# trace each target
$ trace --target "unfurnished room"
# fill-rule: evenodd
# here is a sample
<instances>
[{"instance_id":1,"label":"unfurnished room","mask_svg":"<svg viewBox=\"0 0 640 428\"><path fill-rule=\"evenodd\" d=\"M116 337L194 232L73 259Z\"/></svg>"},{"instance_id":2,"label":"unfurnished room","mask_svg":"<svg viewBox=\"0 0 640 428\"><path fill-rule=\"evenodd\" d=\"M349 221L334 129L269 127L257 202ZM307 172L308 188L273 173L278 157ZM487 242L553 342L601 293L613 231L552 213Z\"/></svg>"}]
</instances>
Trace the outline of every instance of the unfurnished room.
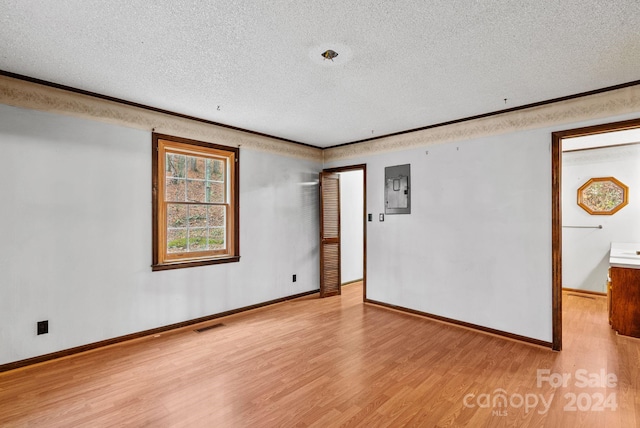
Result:
<instances>
[{"instance_id":1,"label":"unfurnished room","mask_svg":"<svg viewBox=\"0 0 640 428\"><path fill-rule=\"evenodd\" d=\"M636 1L405 1L395 2L191 1L0 0L0 427L638 427L640 423L640 5Z\"/></svg>"}]
</instances>

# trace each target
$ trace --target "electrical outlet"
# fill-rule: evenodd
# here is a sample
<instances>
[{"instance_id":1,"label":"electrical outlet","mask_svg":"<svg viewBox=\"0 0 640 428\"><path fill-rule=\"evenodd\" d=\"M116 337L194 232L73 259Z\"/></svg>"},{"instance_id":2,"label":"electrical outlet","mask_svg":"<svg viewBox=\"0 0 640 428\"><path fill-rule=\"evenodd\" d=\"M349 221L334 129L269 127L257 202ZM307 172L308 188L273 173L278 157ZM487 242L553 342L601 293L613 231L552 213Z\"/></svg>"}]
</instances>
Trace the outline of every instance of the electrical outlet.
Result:
<instances>
[{"instance_id":1,"label":"electrical outlet","mask_svg":"<svg viewBox=\"0 0 640 428\"><path fill-rule=\"evenodd\" d=\"M297 280L297 275L295 274L293 274L292 278L292 282L296 282Z\"/></svg>"},{"instance_id":2,"label":"electrical outlet","mask_svg":"<svg viewBox=\"0 0 640 428\"><path fill-rule=\"evenodd\" d=\"M48 320L44 320L46 321L41 321L37 322L37 335L46 334L48 333Z\"/></svg>"}]
</instances>

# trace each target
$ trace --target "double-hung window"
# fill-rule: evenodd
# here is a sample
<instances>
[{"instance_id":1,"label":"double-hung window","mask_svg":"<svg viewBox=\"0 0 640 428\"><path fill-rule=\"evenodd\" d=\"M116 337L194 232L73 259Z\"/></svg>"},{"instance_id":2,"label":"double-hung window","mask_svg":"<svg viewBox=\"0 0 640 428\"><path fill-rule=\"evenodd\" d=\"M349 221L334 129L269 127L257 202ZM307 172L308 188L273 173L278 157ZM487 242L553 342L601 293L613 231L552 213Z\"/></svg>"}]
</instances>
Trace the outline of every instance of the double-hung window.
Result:
<instances>
[{"instance_id":1,"label":"double-hung window","mask_svg":"<svg viewBox=\"0 0 640 428\"><path fill-rule=\"evenodd\" d=\"M153 133L153 270L160 270L239 261L238 194L239 149L235 148Z\"/></svg>"}]
</instances>

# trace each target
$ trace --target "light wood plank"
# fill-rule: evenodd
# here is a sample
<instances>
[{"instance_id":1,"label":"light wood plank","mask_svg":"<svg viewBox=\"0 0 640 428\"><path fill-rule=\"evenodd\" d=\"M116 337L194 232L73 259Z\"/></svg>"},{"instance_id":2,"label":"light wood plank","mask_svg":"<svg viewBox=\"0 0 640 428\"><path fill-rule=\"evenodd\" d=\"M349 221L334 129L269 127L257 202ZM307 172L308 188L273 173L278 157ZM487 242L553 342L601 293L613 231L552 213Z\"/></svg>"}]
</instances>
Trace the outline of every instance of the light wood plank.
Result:
<instances>
[{"instance_id":1,"label":"light wood plank","mask_svg":"<svg viewBox=\"0 0 640 428\"><path fill-rule=\"evenodd\" d=\"M376 426L559 427L636 427L640 422L640 340L616 335L608 326L606 298L598 296L579 296L568 291L563 294L564 350L559 352L363 303L361 283L344 287L342 296L321 299L311 296L215 320L226 325L197 334L193 330L205 324L144 338L0 374L0 426L16 427L87 426L231 427L316 426L372 427ZM509 395L537 394L552 402L547 413L541 405L531 409L509 407L503 417L495 413L496 407L465 406L465 397L492 394L501 387ZM596 374L602 369L617 376L616 386L609 388L579 388L573 378L566 387L536 386L537 369L574 375L578 368ZM619 408L614 411L566 411L566 394L615 394Z\"/></svg>"}]
</instances>

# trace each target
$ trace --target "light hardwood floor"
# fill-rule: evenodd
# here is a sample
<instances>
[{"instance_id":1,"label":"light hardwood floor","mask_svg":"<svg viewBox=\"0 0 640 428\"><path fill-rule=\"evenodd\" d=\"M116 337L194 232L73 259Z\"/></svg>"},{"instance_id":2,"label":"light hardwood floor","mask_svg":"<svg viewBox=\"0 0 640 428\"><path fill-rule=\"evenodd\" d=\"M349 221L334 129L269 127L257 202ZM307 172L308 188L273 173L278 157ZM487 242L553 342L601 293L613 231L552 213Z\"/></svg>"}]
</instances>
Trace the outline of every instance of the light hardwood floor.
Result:
<instances>
[{"instance_id":1,"label":"light hardwood floor","mask_svg":"<svg viewBox=\"0 0 640 428\"><path fill-rule=\"evenodd\" d=\"M73 427L138 426L163 427L349 427L406 426L435 427L455 426L482 427L640 427L640 340L616 336L607 325L606 298L564 292L564 351L558 352L362 303L361 284L344 287L343 295L320 300L315 295L210 322L205 325L221 322L225 325L197 334L192 327L144 338L0 374L0 427ZM593 376L602 373L618 376L609 386L581 387L581 371ZM553 388L546 380L537 385L537 370L547 370L552 380L565 373L571 376L563 387ZM602 403L604 410L597 410L601 396L610 400ZM501 393L508 402L499 408ZM610 409L615 397L617 409Z\"/></svg>"}]
</instances>

